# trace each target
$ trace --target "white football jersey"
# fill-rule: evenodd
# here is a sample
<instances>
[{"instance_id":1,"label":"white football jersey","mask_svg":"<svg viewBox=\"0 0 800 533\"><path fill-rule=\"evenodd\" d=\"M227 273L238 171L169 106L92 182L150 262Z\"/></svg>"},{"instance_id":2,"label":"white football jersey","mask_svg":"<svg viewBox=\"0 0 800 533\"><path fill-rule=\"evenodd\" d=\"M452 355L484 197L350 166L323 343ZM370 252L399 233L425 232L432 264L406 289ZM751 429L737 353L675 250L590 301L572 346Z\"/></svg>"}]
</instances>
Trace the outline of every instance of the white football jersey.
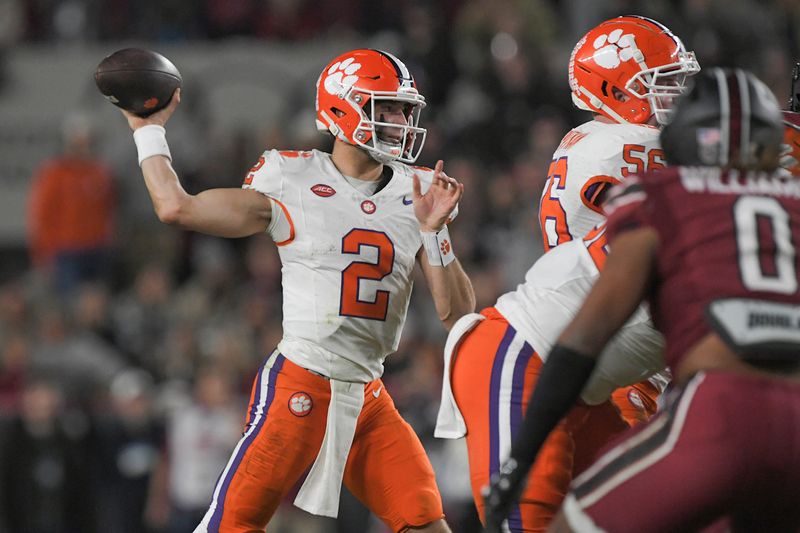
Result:
<instances>
[{"instance_id":1,"label":"white football jersey","mask_svg":"<svg viewBox=\"0 0 800 533\"><path fill-rule=\"evenodd\" d=\"M603 224L583 239L577 239L559 246L539 258L526 274L525 281L514 291L501 295L496 304L496 308L536 351L544 361L559 336L577 313L598 277L606 253ZM640 307L607 346L595 369L592 379L582 394L583 400L592 405L605 401L616 388L640 382L664 368L662 352L664 344L662 336L652 325L649 315L644 307Z\"/></svg>"},{"instance_id":2,"label":"white football jersey","mask_svg":"<svg viewBox=\"0 0 800 533\"><path fill-rule=\"evenodd\" d=\"M582 237L604 219L600 205L608 186L621 180L629 175L665 167L664 155L659 142L659 130L653 126L633 124L612 124L593 120L579 126L567 133L554 153L540 202L539 217L545 252L565 242Z\"/></svg>"},{"instance_id":3,"label":"white football jersey","mask_svg":"<svg viewBox=\"0 0 800 533\"><path fill-rule=\"evenodd\" d=\"M272 221L268 230L278 246L282 265L283 305L283 338L278 347L282 354L298 365L331 378L354 382L367 382L382 376L385 356L397 349L412 289L412 274L416 256L422 245L419 227L412 205L412 174L418 174L425 193L433 176L432 170L396 162L388 164L394 173L388 184L374 195L367 196L349 184L332 162L330 154L318 151L302 152L283 152L268 150L250 172L243 187L254 189L272 198L279 209L273 208Z\"/></svg>"}]
</instances>

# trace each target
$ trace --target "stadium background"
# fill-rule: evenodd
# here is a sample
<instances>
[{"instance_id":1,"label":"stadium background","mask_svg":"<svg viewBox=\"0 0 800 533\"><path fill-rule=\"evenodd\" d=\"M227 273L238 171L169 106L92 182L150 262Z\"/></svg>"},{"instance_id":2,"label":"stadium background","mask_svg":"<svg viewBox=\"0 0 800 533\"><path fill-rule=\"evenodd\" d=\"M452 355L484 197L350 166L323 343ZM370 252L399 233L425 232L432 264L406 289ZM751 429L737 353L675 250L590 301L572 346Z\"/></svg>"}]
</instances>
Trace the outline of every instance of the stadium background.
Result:
<instances>
[{"instance_id":1,"label":"stadium background","mask_svg":"<svg viewBox=\"0 0 800 533\"><path fill-rule=\"evenodd\" d=\"M800 58L800 4L794 0L749 1L501 0L386 1L346 0L0 0L0 416L0 532L189 532L207 504L211 488L238 435L250 382L260 361L280 339L280 270L276 250L266 236L235 240L212 239L162 226L155 217L137 167L129 130L118 112L95 90L91 72L102 57L124 46L146 46L169 56L184 75L183 103L167 128L176 167L190 192L221 186L236 187L264 148L329 149L329 139L313 130L313 90L319 71L329 59L352 47L374 47L391 51L407 63L429 103L421 118L430 135L419 163L429 165L443 157L448 173L467 184L459 218L451 225L457 252L475 286L479 309L519 282L528 266L542 253L535 213L550 156L564 132L587 118L571 107L566 71L571 46L591 26L610 16L635 13L657 18L679 35L704 66L741 66L754 70L784 101L793 58ZM58 272L66 266L31 260L33 187L45 162L61 153L65 136L92 129L94 158L107 164L113 177L113 210L108 214L87 212L85 216L111 219L114 229L90 282L80 284ZM399 352L388 359L385 381L401 412L419 433L437 471L448 517L455 531L476 531L462 444L432 439L440 386L443 332L423 286L413 299ZM268 531L385 531L347 496L339 522L311 517L286 504Z\"/></svg>"}]
</instances>

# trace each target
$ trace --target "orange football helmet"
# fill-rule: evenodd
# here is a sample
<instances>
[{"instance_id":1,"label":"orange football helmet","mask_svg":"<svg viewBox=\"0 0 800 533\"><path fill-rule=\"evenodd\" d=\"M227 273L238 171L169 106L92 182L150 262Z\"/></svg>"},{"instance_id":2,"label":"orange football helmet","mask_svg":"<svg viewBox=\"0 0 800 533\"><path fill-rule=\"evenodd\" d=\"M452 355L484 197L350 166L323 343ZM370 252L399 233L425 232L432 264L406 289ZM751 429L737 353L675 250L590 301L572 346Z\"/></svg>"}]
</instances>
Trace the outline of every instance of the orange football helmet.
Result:
<instances>
[{"instance_id":1,"label":"orange football helmet","mask_svg":"<svg viewBox=\"0 0 800 533\"><path fill-rule=\"evenodd\" d=\"M418 92L413 78L404 64L398 58L384 51L368 49L357 49L338 56L325 67L317 81L316 94L316 124L318 130L329 132L342 141L364 148L377 160L383 163L396 160L412 164L417 158L424 144L426 130L418 126L421 109L425 107L425 98ZM376 104L382 101L391 101L404 103L405 125L381 121L381 117L376 116ZM381 131L385 128L403 129L398 141L381 137Z\"/></svg>"},{"instance_id":2,"label":"orange football helmet","mask_svg":"<svg viewBox=\"0 0 800 533\"><path fill-rule=\"evenodd\" d=\"M577 107L600 114L618 123L646 123L654 114L658 124L667 123L673 100L684 92L686 77L697 73L700 69L693 52L687 52L681 40L658 22L639 16L621 16L604 22L588 32L574 47L569 63L569 79L573 100ZM614 96L615 89L628 97L622 102Z\"/></svg>"}]
</instances>

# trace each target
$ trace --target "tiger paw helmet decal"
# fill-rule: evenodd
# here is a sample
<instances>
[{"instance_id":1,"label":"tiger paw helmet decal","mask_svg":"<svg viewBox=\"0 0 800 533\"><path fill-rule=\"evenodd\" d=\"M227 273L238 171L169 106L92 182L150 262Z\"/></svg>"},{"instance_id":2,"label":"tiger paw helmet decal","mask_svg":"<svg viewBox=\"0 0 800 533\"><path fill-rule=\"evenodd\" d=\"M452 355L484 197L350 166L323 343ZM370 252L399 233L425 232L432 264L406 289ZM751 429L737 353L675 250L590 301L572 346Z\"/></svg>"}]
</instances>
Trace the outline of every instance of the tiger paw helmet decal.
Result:
<instances>
[{"instance_id":1,"label":"tiger paw helmet decal","mask_svg":"<svg viewBox=\"0 0 800 533\"><path fill-rule=\"evenodd\" d=\"M332 95L338 95L342 93L344 89L351 87L358 81L359 77L355 74L362 66L360 63L356 62L354 57L349 57L341 61L337 61L328 68L327 72L328 76L324 79L324 87L327 92Z\"/></svg>"},{"instance_id":2,"label":"tiger paw helmet decal","mask_svg":"<svg viewBox=\"0 0 800 533\"><path fill-rule=\"evenodd\" d=\"M637 52L641 55L635 41L635 37L632 33L623 34L623 30L618 28L607 34L602 34L595 39L593 43L595 50L593 57L594 61L601 67L607 69L612 69L618 67L621 63L634 58Z\"/></svg>"}]
</instances>

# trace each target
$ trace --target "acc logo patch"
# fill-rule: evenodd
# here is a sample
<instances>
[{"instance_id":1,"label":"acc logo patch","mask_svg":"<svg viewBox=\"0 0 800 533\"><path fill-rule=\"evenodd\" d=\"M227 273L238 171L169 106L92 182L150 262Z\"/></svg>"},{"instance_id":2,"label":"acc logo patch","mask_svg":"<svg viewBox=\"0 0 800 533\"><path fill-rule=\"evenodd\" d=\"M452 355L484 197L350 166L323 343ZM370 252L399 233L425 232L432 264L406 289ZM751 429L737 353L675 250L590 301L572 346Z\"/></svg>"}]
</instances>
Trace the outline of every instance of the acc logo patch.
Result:
<instances>
[{"instance_id":1,"label":"acc logo patch","mask_svg":"<svg viewBox=\"0 0 800 533\"><path fill-rule=\"evenodd\" d=\"M327 198L332 196L337 193L333 188L327 185L323 184L317 184L309 188L313 193L321 197Z\"/></svg>"},{"instance_id":2,"label":"acc logo patch","mask_svg":"<svg viewBox=\"0 0 800 533\"><path fill-rule=\"evenodd\" d=\"M313 402L310 395L304 392L296 392L289 398L288 405L290 412L297 417L304 417L309 415L313 407Z\"/></svg>"}]
</instances>

